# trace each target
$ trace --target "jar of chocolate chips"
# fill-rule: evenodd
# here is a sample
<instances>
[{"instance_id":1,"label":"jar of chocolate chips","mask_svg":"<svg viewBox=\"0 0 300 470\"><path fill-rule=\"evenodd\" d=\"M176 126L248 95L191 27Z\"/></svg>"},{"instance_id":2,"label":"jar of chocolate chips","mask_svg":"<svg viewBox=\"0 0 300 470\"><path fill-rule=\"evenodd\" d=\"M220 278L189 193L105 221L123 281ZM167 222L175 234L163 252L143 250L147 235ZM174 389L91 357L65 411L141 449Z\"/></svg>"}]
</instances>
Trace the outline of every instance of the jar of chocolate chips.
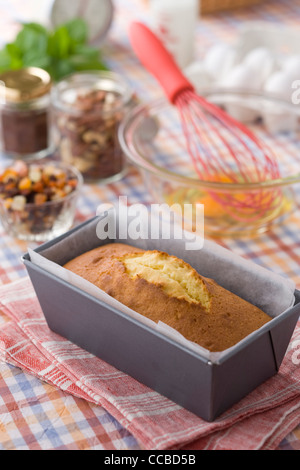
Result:
<instances>
[{"instance_id":1,"label":"jar of chocolate chips","mask_svg":"<svg viewBox=\"0 0 300 470\"><path fill-rule=\"evenodd\" d=\"M4 158L41 158L47 155L50 151L49 113L50 101L50 92L52 84L50 75L44 70L34 67L30 67L19 70L12 70L5 72L0 75L0 133L1 153Z\"/></svg>"},{"instance_id":2,"label":"jar of chocolate chips","mask_svg":"<svg viewBox=\"0 0 300 470\"><path fill-rule=\"evenodd\" d=\"M119 125L132 103L133 94L127 83L117 74L110 72L85 72L74 74L58 83L52 90L52 119L53 141L63 162L73 165L81 172L87 182L112 182L121 178L126 171L125 159L118 140L118 131Z\"/></svg>"}]
</instances>

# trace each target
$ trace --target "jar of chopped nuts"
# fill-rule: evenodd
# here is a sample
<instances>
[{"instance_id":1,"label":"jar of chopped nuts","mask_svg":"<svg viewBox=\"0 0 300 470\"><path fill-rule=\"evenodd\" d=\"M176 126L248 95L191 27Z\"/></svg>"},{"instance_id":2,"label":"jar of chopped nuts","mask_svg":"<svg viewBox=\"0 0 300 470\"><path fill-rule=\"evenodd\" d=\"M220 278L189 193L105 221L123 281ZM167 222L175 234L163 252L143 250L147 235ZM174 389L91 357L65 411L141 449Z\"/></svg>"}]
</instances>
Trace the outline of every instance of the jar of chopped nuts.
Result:
<instances>
[{"instance_id":1,"label":"jar of chopped nuts","mask_svg":"<svg viewBox=\"0 0 300 470\"><path fill-rule=\"evenodd\" d=\"M121 76L111 72L87 72L74 74L58 83L52 90L52 138L59 155L63 162L73 165L81 172L86 182L112 182L121 178L126 172L125 158L121 149L118 138L118 130L121 120L132 104L133 94L131 89Z\"/></svg>"}]
</instances>

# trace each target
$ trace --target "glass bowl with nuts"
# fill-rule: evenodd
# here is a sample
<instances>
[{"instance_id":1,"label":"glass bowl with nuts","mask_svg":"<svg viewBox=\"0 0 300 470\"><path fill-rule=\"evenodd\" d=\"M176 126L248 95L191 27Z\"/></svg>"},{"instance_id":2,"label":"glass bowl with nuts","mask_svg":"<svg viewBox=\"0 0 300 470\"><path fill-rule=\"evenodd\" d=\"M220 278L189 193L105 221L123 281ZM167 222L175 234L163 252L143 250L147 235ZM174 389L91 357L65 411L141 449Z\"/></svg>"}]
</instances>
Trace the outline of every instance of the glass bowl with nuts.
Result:
<instances>
[{"instance_id":1,"label":"glass bowl with nuts","mask_svg":"<svg viewBox=\"0 0 300 470\"><path fill-rule=\"evenodd\" d=\"M0 175L0 216L3 227L10 236L22 240L34 242L43 242L48 241L64 233L72 227L75 216L78 196L83 183L83 179L79 171L75 168L65 164L54 162L44 162L26 163L22 161L17 161L5 169Z\"/></svg>"}]
</instances>

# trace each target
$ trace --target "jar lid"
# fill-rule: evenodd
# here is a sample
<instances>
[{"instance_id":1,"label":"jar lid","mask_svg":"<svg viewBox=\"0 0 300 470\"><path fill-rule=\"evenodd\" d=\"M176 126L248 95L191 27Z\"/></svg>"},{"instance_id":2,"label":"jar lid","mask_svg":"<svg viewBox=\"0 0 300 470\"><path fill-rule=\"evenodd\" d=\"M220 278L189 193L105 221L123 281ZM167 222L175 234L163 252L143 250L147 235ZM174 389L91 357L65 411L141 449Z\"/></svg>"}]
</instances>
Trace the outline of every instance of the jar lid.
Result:
<instances>
[{"instance_id":1,"label":"jar lid","mask_svg":"<svg viewBox=\"0 0 300 470\"><path fill-rule=\"evenodd\" d=\"M1 74L0 75L0 98L4 98L6 102L20 103L32 100L42 96L46 94L50 91L52 83L50 75L45 70L33 67L17 70L10 70Z\"/></svg>"},{"instance_id":2,"label":"jar lid","mask_svg":"<svg viewBox=\"0 0 300 470\"><path fill-rule=\"evenodd\" d=\"M81 18L87 22L89 33L89 42L95 44L100 44L107 34L113 21L114 11L114 6L112 0L71 0L54 0L51 11L51 22L54 27L57 27L66 22L76 18Z\"/></svg>"}]
</instances>

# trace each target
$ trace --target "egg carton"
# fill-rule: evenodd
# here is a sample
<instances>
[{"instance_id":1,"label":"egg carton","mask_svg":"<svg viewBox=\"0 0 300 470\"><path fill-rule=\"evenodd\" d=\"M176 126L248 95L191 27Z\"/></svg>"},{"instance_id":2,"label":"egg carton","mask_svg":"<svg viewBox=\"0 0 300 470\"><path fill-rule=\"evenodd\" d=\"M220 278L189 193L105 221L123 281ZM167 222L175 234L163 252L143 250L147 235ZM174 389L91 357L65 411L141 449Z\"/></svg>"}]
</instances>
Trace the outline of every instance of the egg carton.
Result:
<instances>
[{"instance_id":1,"label":"egg carton","mask_svg":"<svg viewBox=\"0 0 300 470\"><path fill-rule=\"evenodd\" d=\"M279 35L278 27L260 22L243 27L235 44L218 43L208 50L201 61L197 61L191 64L185 70L186 74L194 84L200 93L204 90L229 90L263 94L284 101L288 104L296 104L293 99L295 89L300 85L300 34L295 30L281 27ZM260 108L250 110L248 104L235 102L232 106L227 105L227 111L237 119L243 122L251 122L259 117L263 118L269 130L273 132L288 131L295 131L299 126L299 114L295 112L276 112L276 107L269 106L262 115Z\"/></svg>"}]
</instances>

